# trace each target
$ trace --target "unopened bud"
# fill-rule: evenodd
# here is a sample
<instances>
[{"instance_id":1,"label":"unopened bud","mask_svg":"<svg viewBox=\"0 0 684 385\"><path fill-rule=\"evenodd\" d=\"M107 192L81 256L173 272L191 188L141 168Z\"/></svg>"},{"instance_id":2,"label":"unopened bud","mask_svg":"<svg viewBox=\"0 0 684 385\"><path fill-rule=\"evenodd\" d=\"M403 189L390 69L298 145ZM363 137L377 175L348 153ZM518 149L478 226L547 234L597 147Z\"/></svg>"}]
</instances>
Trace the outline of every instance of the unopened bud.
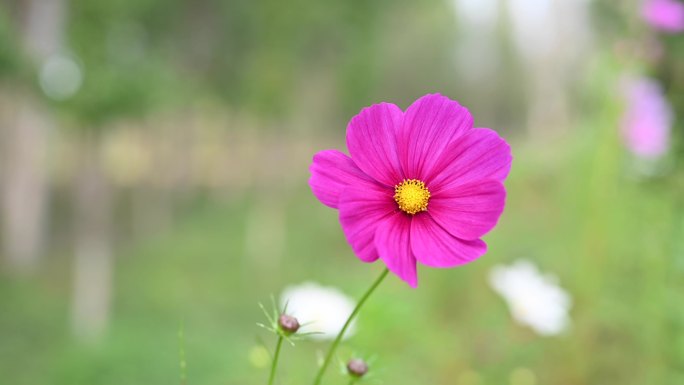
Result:
<instances>
[{"instance_id":1,"label":"unopened bud","mask_svg":"<svg viewBox=\"0 0 684 385\"><path fill-rule=\"evenodd\" d=\"M278 319L278 325L281 331L283 331L286 335L290 335L296 333L300 327L298 320L294 317L286 314L281 314Z\"/></svg>"},{"instance_id":2,"label":"unopened bud","mask_svg":"<svg viewBox=\"0 0 684 385\"><path fill-rule=\"evenodd\" d=\"M350 360L347 365L347 370L351 376L359 378L365 375L368 371L368 365L361 359L355 359Z\"/></svg>"}]
</instances>

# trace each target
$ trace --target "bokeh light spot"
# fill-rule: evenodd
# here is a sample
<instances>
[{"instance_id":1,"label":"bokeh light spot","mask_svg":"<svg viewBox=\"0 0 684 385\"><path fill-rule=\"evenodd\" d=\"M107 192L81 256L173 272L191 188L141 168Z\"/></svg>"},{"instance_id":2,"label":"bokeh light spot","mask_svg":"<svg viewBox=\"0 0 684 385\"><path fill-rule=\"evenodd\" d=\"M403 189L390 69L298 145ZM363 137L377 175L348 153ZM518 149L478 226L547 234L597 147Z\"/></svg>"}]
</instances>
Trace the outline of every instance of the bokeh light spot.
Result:
<instances>
[{"instance_id":1,"label":"bokeh light spot","mask_svg":"<svg viewBox=\"0 0 684 385\"><path fill-rule=\"evenodd\" d=\"M39 79L40 86L46 96L54 100L65 100L75 95L81 87L83 79L83 72L80 66L72 56L61 54L56 54L49 57L40 68Z\"/></svg>"}]
</instances>

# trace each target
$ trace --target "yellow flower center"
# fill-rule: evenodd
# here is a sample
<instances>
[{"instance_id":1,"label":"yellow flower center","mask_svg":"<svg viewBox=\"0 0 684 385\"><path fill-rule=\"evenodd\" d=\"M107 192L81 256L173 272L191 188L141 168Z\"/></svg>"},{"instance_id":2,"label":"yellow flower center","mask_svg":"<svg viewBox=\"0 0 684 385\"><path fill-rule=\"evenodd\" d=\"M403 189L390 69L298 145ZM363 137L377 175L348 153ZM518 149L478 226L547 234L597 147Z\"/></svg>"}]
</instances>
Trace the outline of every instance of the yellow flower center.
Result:
<instances>
[{"instance_id":1,"label":"yellow flower center","mask_svg":"<svg viewBox=\"0 0 684 385\"><path fill-rule=\"evenodd\" d=\"M414 215L415 214L422 211L427 211L427 208L430 196L430 192L422 181L414 179L406 179L395 186L395 190L394 199L397 203L399 208L408 214Z\"/></svg>"}]
</instances>

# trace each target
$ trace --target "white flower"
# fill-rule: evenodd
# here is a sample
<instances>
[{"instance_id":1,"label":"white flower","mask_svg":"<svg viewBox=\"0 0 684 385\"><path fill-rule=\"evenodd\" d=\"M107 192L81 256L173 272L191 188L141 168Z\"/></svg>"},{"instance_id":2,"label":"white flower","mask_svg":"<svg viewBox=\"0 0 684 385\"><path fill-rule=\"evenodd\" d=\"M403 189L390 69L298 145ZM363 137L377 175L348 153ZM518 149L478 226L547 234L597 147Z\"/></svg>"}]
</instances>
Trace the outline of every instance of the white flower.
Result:
<instances>
[{"instance_id":1,"label":"white flower","mask_svg":"<svg viewBox=\"0 0 684 385\"><path fill-rule=\"evenodd\" d=\"M287 304L287 313L297 318L302 327L302 332L317 332L309 337L320 340L334 339L337 335L352 312L355 306L355 302L336 288L324 287L312 282L306 282L298 285L288 287L282 292L280 300L281 308ZM353 322L345 333L345 339L351 336L356 328Z\"/></svg>"},{"instance_id":2,"label":"white flower","mask_svg":"<svg viewBox=\"0 0 684 385\"><path fill-rule=\"evenodd\" d=\"M493 268L489 276L489 283L495 291L502 296L508 305L514 319L518 322L530 327L539 334L546 336L558 334L567 329L570 323L568 313L571 306L571 299L567 292L559 287L555 276L548 274L541 274L534 264L525 260L519 260L508 266L498 266Z\"/></svg>"}]
</instances>

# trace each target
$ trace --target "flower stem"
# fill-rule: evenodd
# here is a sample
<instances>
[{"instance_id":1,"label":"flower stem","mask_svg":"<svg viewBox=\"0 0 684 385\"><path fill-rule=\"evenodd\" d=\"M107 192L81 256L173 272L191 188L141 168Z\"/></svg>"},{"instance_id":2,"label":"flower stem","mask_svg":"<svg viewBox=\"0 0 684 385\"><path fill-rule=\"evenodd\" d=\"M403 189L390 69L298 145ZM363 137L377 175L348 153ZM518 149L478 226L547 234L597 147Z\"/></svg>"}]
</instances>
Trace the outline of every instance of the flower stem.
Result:
<instances>
[{"instance_id":1,"label":"flower stem","mask_svg":"<svg viewBox=\"0 0 684 385\"><path fill-rule=\"evenodd\" d=\"M185 353L185 349L184 326L184 320L181 320L178 333L179 347L179 358L180 380L180 385L187 385L187 367Z\"/></svg>"},{"instance_id":2,"label":"flower stem","mask_svg":"<svg viewBox=\"0 0 684 385\"><path fill-rule=\"evenodd\" d=\"M323 363L318 372L314 381L314 385L319 385L326 370L331 361L335 351L342 339L346 331L357 314L365 302L388 274L389 271L386 267L381 274L361 298L352 312L349 316L344 325L330 347Z\"/></svg>"},{"instance_id":3,"label":"flower stem","mask_svg":"<svg viewBox=\"0 0 684 385\"><path fill-rule=\"evenodd\" d=\"M278 361L281 348L283 340L283 337L279 335L274 355L272 362L268 385L272 385L275 377L275 374Z\"/></svg>"}]
</instances>

